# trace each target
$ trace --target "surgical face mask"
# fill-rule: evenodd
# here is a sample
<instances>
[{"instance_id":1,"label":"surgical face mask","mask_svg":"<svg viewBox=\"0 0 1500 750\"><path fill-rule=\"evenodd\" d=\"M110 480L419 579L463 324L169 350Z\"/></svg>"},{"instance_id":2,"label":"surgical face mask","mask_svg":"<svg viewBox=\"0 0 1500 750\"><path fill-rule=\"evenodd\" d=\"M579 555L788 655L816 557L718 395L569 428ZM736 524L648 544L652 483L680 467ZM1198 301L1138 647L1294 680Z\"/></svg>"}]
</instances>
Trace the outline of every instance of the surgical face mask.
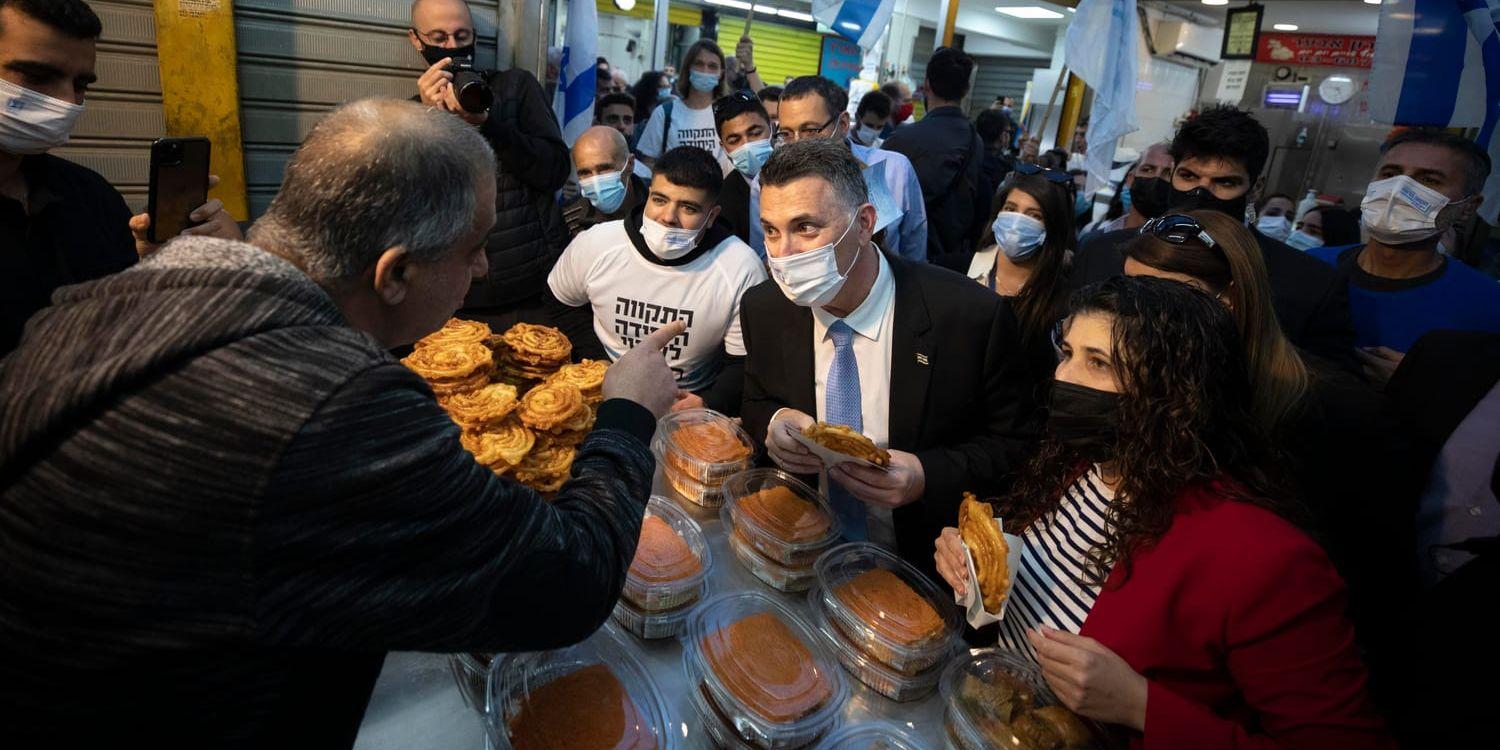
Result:
<instances>
[{"instance_id":1,"label":"surgical face mask","mask_svg":"<svg viewBox=\"0 0 1500 750\"><path fill-rule=\"evenodd\" d=\"M1291 232L1291 223L1286 216L1262 216L1257 220L1256 227L1264 235L1280 241L1285 241Z\"/></svg>"},{"instance_id":2,"label":"surgical face mask","mask_svg":"<svg viewBox=\"0 0 1500 750\"><path fill-rule=\"evenodd\" d=\"M1132 188L1126 188L1120 192L1121 203L1124 211L1128 213L1131 209L1133 204L1132 195Z\"/></svg>"},{"instance_id":3,"label":"surgical face mask","mask_svg":"<svg viewBox=\"0 0 1500 750\"><path fill-rule=\"evenodd\" d=\"M1024 214L1016 212L1002 211L997 215L992 224L992 229L997 243L1004 254L1013 261L1020 261L1028 259L1040 249L1046 238L1045 226L1042 222Z\"/></svg>"},{"instance_id":4,"label":"surgical face mask","mask_svg":"<svg viewBox=\"0 0 1500 750\"><path fill-rule=\"evenodd\" d=\"M1054 381L1051 391L1045 432L1054 440L1076 451L1088 460L1099 461L1109 458L1115 441L1121 395L1062 381Z\"/></svg>"},{"instance_id":5,"label":"surgical face mask","mask_svg":"<svg viewBox=\"0 0 1500 750\"><path fill-rule=\"evenodd\" d=\"M1076 215L1082 214L1089 209L1091 204L1086 195L1081 190L1075 194L1075 205L1074 210Z\"/></svg>"},{"instance_id":6,"label":"surgical face mask","mask_svg":"<svg viewBox=\"0 0 1500 750\"><path fill-rule=\"evenodd\" d=\"M1299 250L1305 251L1312 248L1324 246L1323 240L1307 233L1301 230L1297 230L1290 233L1284 241L1289 246Z\"/></svg>"},{"instance_id":7,"label":"surgical face mask","mask_svg":"<svg viewBox=\"0 0 1500 750\"><path fill-rule=\"evenodd\" d=\"M586 198L600 211L606 214L611 214L618 210L622 203L627 191L623 170L618 172L610 172L579 180L580 193Z\"/></svg>"},{"instance_id":8,"label":"surgical face mask","mask_svg":"<svg viewBox=\"0 0 1500 750\"><path fill-rule=\"evenodd\" d=\"M658 99L664 101L670 99L672 96L672 88L669 86L659 88L658 93Z\"/></svg>"},{"instance_id":9,"label":"surgical face mask","mask_svg":"<svg viewBox=\"0 0 1500 750\"><path fill-rule=\"evenodd\" d=\"M1444 232L1452 223L1453 215L1441 216L1442 211L1450 202L1449 198L1405 175L1396 176L1370 183L1361 205L1362 223L1372 239L1388 245L1401 245L1422 242Z\"/></svg>"},{"instance_id":10,"label":"surgical face mask","mask_svg":"<svg viewBox=\"0 0 1500 750\"><path fill-rule=\"evenodd\" d=\"M1154 218L1165 213L1167 209L1171 194L1171 185L1164 179L1159 177L1141 178L1137 177L1128 191L1130 205L1143 216L1147 218Z\"/></svg>"},{"instance_id":11,"label":"surgical face mask","mask_svg":"<svg viewBox=\"0 0 1500 750\"><path fill-rule=\"evenodd\" d=\"M85 107L50 97L4 80L0 78L0 151L17 155L39 154L67 143L74 124Z\"/></svg>"},{"instance_id":12,"label":"surgical face mask","mask_svg":"<svg viewBox=\"0 0 1500 750\"><path fill-rule=\"evenodd\" d=\"M846 280L848 271L839 269L835 249L851 231L857 215L850 216L849 224L837 240L816 249L780 258L767 256L771 276L789 300L797 305L805 307L819 307L831 301L837 294Z\"/></svg>"},{"instance_id":13,"label":"surgical face mask","mask_svg":"<svg viewBox=\"0 0 1500 750\"><path fill-rule=\"evenodd\" d=\"M880 135L881 128L864 125L860 125L857 130L857 140L864 145L873 145Z\"/></svg>"},{"instance_id":14,"label":"surgical face mask","mask_svg":"<svg viewBox=\"0 0 1500 750\"><path fill-rule=\"evenodd\" d=\"M753 179L757 176L760 169L769 158L773 150L773 146L769 138L748 142L728 154L734 167L738 170L748 179Z\"/></svg>"},{"instance_id":15,"label":"surgical face mask","mask_svg":"<svg viewBox=\"0 0 1500 750\"><path fill-rule=\"evenodd\" d=\"M434 65L446 58L458 59L463 58L473 59L475 54L475 45L471 44L459 47L448 48L423 43L421 54L429 66Z\"/></svg>"},{"instance_id":16,"label":"surgical face mask","mask_svg":"<svg viewBox=\"0 0 1500 750\"><path fill-rule=\"evenodd\" d=\"M1168 208L1178 211L1207 210L1214 210L1229 216L1237 221L1245 221L1247 198L1243 195L1230 199L1220 199L1206 188L1198 187L1188 191L1182 191L1172 187Z\"/></svg>"},{"instance_id":17,"label":"surgical face mask","mask_svg":"<svg viewBox=\"0 0 1500 750\"><path fill-rule=\"evenodd\" d=\"M695 248L702 229L692 229L668 227L644 216L641 233L647 247L658 257L664 260L672 260L683 257Z\"/></svg>"},{"instance_id":18,"label":"surgical face mask","mask_svg":"<svg viewBox=\"0 0 1500 750\"><path fill-rule=\"evenodd\" d=\"M690 86L695 90L706 93L711 93L718 87L720 79L719 75L697 71L695 70L690 72Z\"/></svg>"}]
</instances>

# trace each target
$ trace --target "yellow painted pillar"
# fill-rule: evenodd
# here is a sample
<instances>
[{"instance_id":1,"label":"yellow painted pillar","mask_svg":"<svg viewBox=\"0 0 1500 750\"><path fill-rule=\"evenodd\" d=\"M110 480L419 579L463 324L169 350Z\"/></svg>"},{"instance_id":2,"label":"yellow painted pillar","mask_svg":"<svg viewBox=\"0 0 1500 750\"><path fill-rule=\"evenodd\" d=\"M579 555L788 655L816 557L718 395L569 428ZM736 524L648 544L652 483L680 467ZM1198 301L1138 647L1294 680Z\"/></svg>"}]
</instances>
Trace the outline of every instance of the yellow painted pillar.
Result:
<instances>
[{"instance_id":1,"label":"yellow painted pillar","mask_svg":"<svg viewBox=\"0 0 1500 750\"><path fill-rule=\"evenodd\" d=\"M1056 135L1055 146L1072 152L1072 137L1080 118L1086 86L1083 80L1077 76L1069 73L1067 87L1063 99L1063 107L1060 117L1059 129Z\"/></svg>"},{"instance_id":2,"label":"yellow painted pillar","mask_svg":"<svg viewBox=\"0 0 1500 750\"><path fill-rule=\"evenodd\" d=\"M946 17L944 21L942 37L942 46L949 47L953 46L956 27L956 19L959 7L960 0L949 0L946 4Z\"/></svg>"},{"instance_id":3,"label":"yellow painted pillar","mask_svg":"<svg viewBox=\"0 0 1500 750\"><path fill-rule=\"evenodd\" d=\"M232 0L154 0L159 68L167 136L207 136L212 144L211 172L220 178L210 195L223 201L228 212L238 221L249 219L236 65L237 53Z\"/></svg>"}]
</instances>

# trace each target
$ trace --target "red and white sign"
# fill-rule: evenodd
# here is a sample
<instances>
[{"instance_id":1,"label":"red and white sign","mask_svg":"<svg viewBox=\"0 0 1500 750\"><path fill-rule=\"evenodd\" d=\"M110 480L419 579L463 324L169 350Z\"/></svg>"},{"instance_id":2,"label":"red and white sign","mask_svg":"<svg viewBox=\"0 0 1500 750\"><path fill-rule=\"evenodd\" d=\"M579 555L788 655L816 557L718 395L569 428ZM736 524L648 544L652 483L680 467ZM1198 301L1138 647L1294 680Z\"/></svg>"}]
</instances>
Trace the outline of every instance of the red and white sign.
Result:
<instances>
[{"instance_id":1,"label":"red and white sign","mask_svg":"<svg viewBox=\"0 0 1500 750\"><path fill-rule=\"evenodd\" d=\"M1290 65L1371 68L1376 37L1370 36L1263 32L1260 36L1256 56L1256 62Z\"/></svg>"}]
</instances>

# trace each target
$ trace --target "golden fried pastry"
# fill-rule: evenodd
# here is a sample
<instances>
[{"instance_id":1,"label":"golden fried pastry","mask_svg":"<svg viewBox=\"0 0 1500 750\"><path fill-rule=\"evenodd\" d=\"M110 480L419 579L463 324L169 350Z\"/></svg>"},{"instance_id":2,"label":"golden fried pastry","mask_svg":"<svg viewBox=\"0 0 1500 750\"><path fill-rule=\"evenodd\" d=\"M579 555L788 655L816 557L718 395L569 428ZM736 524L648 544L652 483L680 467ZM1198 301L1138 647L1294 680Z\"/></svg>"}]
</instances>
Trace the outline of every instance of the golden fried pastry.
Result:
<instances>
[{"instance_id":1,"label":"golden fried pastry","mask_svg":"<svg viewBox=\"0 0 1500 750\"><path fill-rule=\"evenodd\" d=\"M557 445L550 442L536 445L515 468L514 473L516 480L541 492L556 492L567 479L575 456L575 449L570 446Z\"/></svg>"},{"instance_id":2,"label":"golden fried pastry","mask_svg":"<svg viewBox=\"0 0 1500 750\"><path fill-rule=\"evenodd\" d=\"M443 400L441 404L455 422L465 429L477 431L484 431L502 421L518 407L519 401L515 386L501 383L493 383L470 392L457 394Z\"/></svg>"},{"instance_id":3,"label":"golden fried pastry","mask_svg":"<svg viewBox=\"0 0 1500 750\"><path fill-rule=\"evenodd\" d=\"M605 664L594 664L574 671L532 689L522 701L519 711L509 724L511 746L517 750L656 750L657 742L639 709L610 669Z\"/></svg>"},{"instance_id":4,"label":"golden fried pastry","mask_svg":"<svg viewBox=\"0 0 1500 750\"><path fill-rule=\"evenodd\" d=\"M1035 699L1034 690L1022 681L1003 672L997 671L990 675L990 682L972 674L964 674L958 689L958 700L968 713L983 720L991 720L1008 723L1021 713L1031 709Z\"/></svg>"},{"instance_id":5,"label":"golden fried pastry","mask_svg":"<svg viewBox=\"0 0 1500 750\"><path fill-rule=\"evenodd\" d=\"M889 467L891 461L889 452L876 446L870 438L846 426L830 424L825 422L817 422L803 429L805 436L822 446L832 451L864 460L882 467Z\"/></svg>"},{"instance_id":6,"label":"golden fried pastry","mask_svg":"<svg viewBox=\"0 0 1500 750\"><path fill-rule=\"evenodd\" d=\"M519 362L535 365L549 365L553 369L567 362L571 355L572 345L566 335L556 328L524 323L518 323L503 334L504 340L509 349L509 355Z\"/></svg>"},{"instance_id":7,"label":"golden fried pastry","mask_svg":"<svg viewBox=\"0 0 1500 750\"><path fill-rule=\"evenodd\" d=\"M972 554L980 591L985 611L991 614L998 614L1010 587L1007 557L1009 550L1008 545L994 520L993 507L988 503L981 502L971 493L964 493L959 512L959 528L962 539Z\"/></svg>"},{"instance_id":8,"label":"golden fried pastry","mask_svg":"<svg viewBox=\"0 0 1500 750\"><path fill-rule=\"evenodd\" d=\"M680 426L671 434L671 441L674 447L695 460L706 463L731 463L749 459L752 449L744 443L727 422L707 421Z\"/></svg>"},{"instance_id":9,"label":"golden fried pastry","mask_svg":"<svg viewBox=\"0 0 1500 750\"><path fill-rule=\"evenodd\" d=\"M700 643L709 667L735 699L758 716L775 723L789 723L817 711L831 698L833 690L827 675L823 674L807 647L779 617L771 612L761 612L746 617L704 637Z\"/></svg>"},{"instance_id":10,"label":"golden fried pastry","mask_svg":"<svg viewBox=\"0 0 1500 750\"><path fill-rule=\"evenodd\" d=\"M586 401L597 403L602 400L602 386L609 363L601 360L584 359L577 363L563 365L548 380L574 385L582 392Z\"/></svg>"},{"instance_id":11,"label":"golden fried pastry","mask_svg":"<svg viewBox=\"0 0 1500 750\"><path fill-rule=\"evenodd\" d=\"M702 570L701 561L679 534L663 519L654 515L646 515L644 520L636 554L629 570L630 575L645 583L654 584L666 583L690 577Z\"/></svg>"},{"instance_id":12,"label":"golden fried pastry","mask_svg":"<svg viewBox=\"0 0 1500 750\"><path fill-rule=\"evenodd\" d=\"M471 452L479 463L501 473L521 463L534 447L536 439L532 432L514 420L506 420L487 432L482 433L465 431L461 437L461 441L465 448Z\"/></svg>"},{"instance_id":13,"label":"golden fried pastry","mask_svg":"<svg viewBox=\"0 0 1500 750\"><path fill-rule=\"evenodd\" d=\"M833 593L848 609L878 633L893 641L909 647L921 645L943 637L946 624L931 603L891 570L876 567L865 571L834 588Z\"/></svg>"},{"instance_id":14,"label":"golden fried pastry","mask_svg":"<svg viewBox=\"0 0 1500 750\"><path fill-rule=\"evenodd\" d=\"M453 344L478 343L484 344L492 334L490 327L482 322L450 318L441 329L417 341L414 345L414 349L420 349L432 346L443 346Z\"/></svg>"},{"instance_id":15,"label":"golden fried pastry","mask_svg":"<svg viewBox=\"0 0 1500 750\"><path fill-rule=\"evenodd\" d=\"M586 421L580 425L579 420L588 418L589 411L580 391L571 385L556 383L544 384L532 388L522 399L518 414L523 423L534 429L555 432L586 427Z\"/></svg>"},{"instance_id":16,"label":"golden fried pastry","mask_svg":"<svg viewBox=\"0 0 1500 750\"><path fill-rule=\"evenodd\" d=\"M1094 737L1088 728L1078 716L1061 706L1050 706L1033 710L1016 717L1011 724L1011 729L1024 746L1041 750L1089 750L1094 747Z\"/></svg>"},{"instance_id":17,"label":"golden fried pastry","mask_svg":"<svg viewBox=\"0 0 1500 750\"><path fill-rule=\"evenodd\" d=\"M488 348L478 343L460 343L426 347L416 350L400 361L426 380L439 398L447 398L460 393L475 390L488 383L493 364L492 354Z\"/></svg>"},{"instance_id":18,"label":"golden fried pastry","mask_svg":"<svg viewBox=\"0 0 1500 750\"><path fill-rule=\"evenodd\" d=\"M827 536L832 521L826 512L816 504L800 496L788 487L777 485L760 490L738 500L738 513L772 536L788 543L811 542Z\"/></svg>"}]
</instances>

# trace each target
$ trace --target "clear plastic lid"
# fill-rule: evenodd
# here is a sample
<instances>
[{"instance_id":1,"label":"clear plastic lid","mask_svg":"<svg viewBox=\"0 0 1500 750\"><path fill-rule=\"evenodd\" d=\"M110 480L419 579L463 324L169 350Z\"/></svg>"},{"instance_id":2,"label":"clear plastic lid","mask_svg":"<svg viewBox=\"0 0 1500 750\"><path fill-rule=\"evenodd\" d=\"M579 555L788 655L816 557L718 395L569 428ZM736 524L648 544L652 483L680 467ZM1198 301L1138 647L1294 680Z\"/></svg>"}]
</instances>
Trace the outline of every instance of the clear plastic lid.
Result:
<instances>
[{"instance_id":1,"label":"clear plastic lid","mask_svg":"<svg viewBox=\"0 0 1500 750\"><path fill-rule=\"evenodd\" d=\"M790 593L805 591L816 583L816 575L812 565L792 567L768 558L754 547L734 524L733 519L726 508L720 510L723 527L731 551L739 562L757 578L776 589Z\"/></svg>"},{"instance_id":2,"label":"clear plastic lid","mask_svg":"<svg viewBox=\"0 0 1500 750\"><path fill-rule=\"evenodd\" d=\"M684 664L690 686L702 689L711 709L718 711L739 737L767 748L798 747L816 740L834 726L849 695L849 687L813 627L781 601L761 592L727 594L709 599L690 615L684 639Z\"/></svg>"},{"instance_id":3,"label":"clear plastic lid","mask_svg":"<svg viewBox=\"0 0 1500 750\"><path fill-rule=\"evenodd\" d=\"M698 523L673 501L661 496L653 496L648 503L636 555L628 571L622 596L636 608L648 612L671 610L681 607L699 598L713 561L709 547Z\"/></svg>"},{"instance_id":4,"label":"clear plastic lid","mask_svg":"<svg viewBox=\"0 0 1500 750\"><path fill-rule=\"evenodd\" d=\"M926 746L906 731L892 724L881 722L873 722L847 726L831 734L812 749L815 750L926 750Z\"/></svg>"},{"instance_id":5,"label":"clear plastic lid","mask_svg":"<svg viewBox=\"0 0 1500 750\"><path fill-rule=\"evenodd\" d=\"M721 479L710 485L685 475L674 469L672 462L662 461L662 473L667 482L678 495L699 506L711 509L720 508L723 504L723 495L721 489Z\"/></svg>"},{"instance_id":6,"label":"clear plastic lid","mask_svg":"<svg viewBox=\"0 0 1500 750\"><path fill-rule=\"evenodd\" d=\"M712 485L750 465L754 452L754 444L748 434L739 425L724 415L709 409L689 409L668 414L659 420L652 447L667 468L698 482Z\"/></svg>"},{"instance_id":7,"label":"clear plastic lid","mask_svg":"<svg viewBox=\"0 0 1500 750\"><path fill-rule=\"evenodd\" d=\"M849 640L896 671L908 673L924 670L943 660L957 647L961 631L961 612L928 577L890 551L869 543L848 543L835 548L818 558L815 568L821 595L810 603L827 614Z\"/></svg>"},{"instance_id":8,"label":"clear plastic lid","mask_svg":"<svg viewBox=\"0 0 1500 750\"><path fill-rule=\"evenodd\" d=\"M942 672L942 663L935 662L928 670L911 674L899 672L864 651L832 622L820 601L823 595L821 588L816 587L809 593L812 621L824 638L826 644L835 654L841 664L861 682L890 699L899 702L916 700L931 694L936 687Z\"/></svg>"},{"instance_id":9,"label":"clear plastic lid","mask_svg":"<svg viewBox=\"0 0 1500 750\"><path fill-rule=\"evenodd\" d=\"M782 564L797 567L811 564L840 538L841 529L836 515L823 495L786 472L771 467L738 472L724 483L725 505L744 538L764 555Z\"/></svg>"},{"instance_id":10,"label":"clear plastic lid","mask_svg":"<svg viewBox=\"0 0 1500 750\"><path fill-rule=\"evenodd\" d=\"M1108 743L1103 726L1083 719L1061 707L1035 664L1021 656L1001 649L970 650L944 669L940 683L941 694L946 705L947 730L965 748L1008 747L1026 749L1065 746L1070 748L1107 747Z\"/></svg>"},{"instance_id":11,"label":"clear plastic lid","mask_svg":"<svg viewBox=\"0 0 1500 750\"><path fill-rule=\"evenodd\" d=\"M490 654L482 653L456 653L449 656L450 669L466 706L482 714L485 710L486 686L489 670L494 657Z\"/></svg>"},{"instance_id":12,"label":"clear plastic lid","mask_svg":"<svg viewBox=\"0 0 1500 750\"><path fill-rule=\"evenodd\" d=\"M696 601L707 595L708 585L704 581L692 595L691 600L675 609L660 611L647 611L636 608L629 600L622 598L616 605L613 611L613 618L623 629L644 640L652 640L678 637L682 634L687 618L691 612Z\"/></svg>"},{"instance_id":13,"label":"clear plastic lid","mask_svg":"<svg viewBox=\"0 0 1500 750\"><path fill-rule=\"evenodd\" d=\"M490 742L500 750L591 750L668 750L672 741L665 702L655 684L634 653L636 647L612 625L608 625L580 644L558 650L511 654L495 660L489 675L485 721Z\"/></svg>"}]
</instances>

